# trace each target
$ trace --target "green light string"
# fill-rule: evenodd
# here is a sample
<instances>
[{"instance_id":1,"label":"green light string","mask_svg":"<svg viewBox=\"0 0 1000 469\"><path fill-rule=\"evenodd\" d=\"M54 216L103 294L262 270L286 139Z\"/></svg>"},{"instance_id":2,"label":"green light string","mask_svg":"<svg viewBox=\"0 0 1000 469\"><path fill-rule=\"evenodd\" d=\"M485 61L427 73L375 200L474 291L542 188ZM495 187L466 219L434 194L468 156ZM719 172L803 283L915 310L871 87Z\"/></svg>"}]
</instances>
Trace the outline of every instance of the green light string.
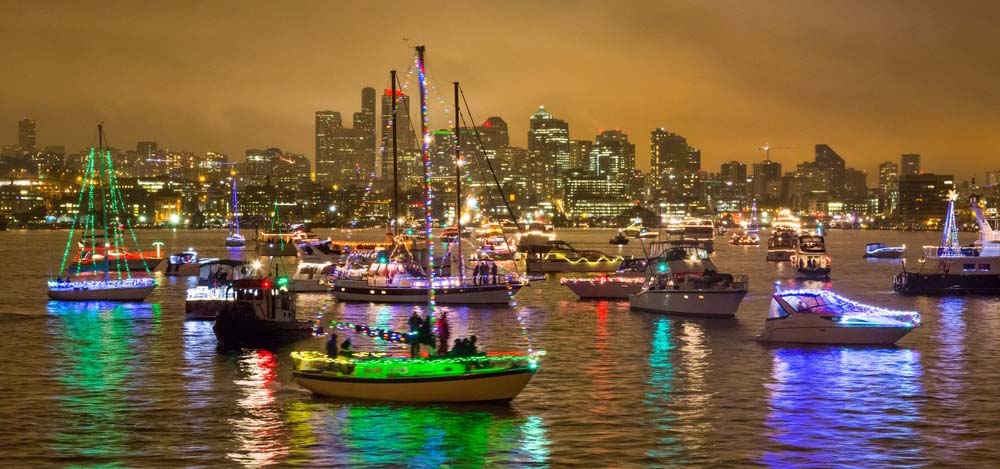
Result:
<instances>
[{"instance_id":1,"label":"green light string","mask_svg":"<svg viewBox=\"0 0 1000 469\"><path fill-rule=\"evenodd\" d=\"M96 150L92 149L88 161L88 167L86 176L88 183L88 200L86 224L84 231L84 236L89 236L91 251L92 255L91 259L93 264L94 255L96 255L95 248L94 219L93 211L94 203L93 196L94 188L94 184L93 180L95 168L95 156ZM77 276L81 272L83 258L82 257L83 250L81 247L81 254L78 258L77 269ZM86 240L82 240L81 244L86 247Z\"/></svg>"},{"instance_id":2,"label":"green light string","mask_svg":"<svg viewBox=\"0 0 1000 469\"><path fill-rule=\"evenodd\" d=\"M112 207L115 215L115 223L113 228L114 238L116 249L126 249L125 237L121 228L123 215L125 212L125 204L120 189L118 188L117 177L113 164L113 160L109 151L107 154L107 163L109 170L109 176ZM131 279L131 271L128 265L128 261L127 257L119 256L116 263L118 270L118 278L122 279L122 268L124 265L125 277ZM141 248L139 250L140 258L142 258L142 253Z\"/></svg>"},{"instance_id":3,"label":"green light string","mask_svg":"<svg viewBox=\"0 0 1000 469\"><path fill-rule=\"evenodd\" d=\"M101 155L102 161L102 186L103 206L102 210L103 214L105 238L105 261L107 264L108 276L110 277L111 258L110 253L112 248L117 255L115 261L116 279L121 280L121 258L123 257L118 245L117 234L115 228L109 229L108 218L108 209L115 210L113 187L109 188L111 181L110 176L106 176L110 157L110 151L106 151ZM109 196L111 200L109 205Z\"/></svg>"},{"instance_id":4,"label":"green light string","mask_svg":"<svg viewBox=\"0 0 1000 469\"><path fill-rule=\"evenodd\" d=\"M145 271L147 275L152 275L151 271L142 251L136 235L133 228L129 217L125 217L125 225L128 232L139 253ZM116 190L118 201L121 205L123 212L125 206L123 198L120 192ZM112 187L117 187L118 185L116 176L113 171L110 174L112 182ZM129 278L131 278L131 273L129 269L125 269ZM122 234L123 243L124 245L124 234Z\"/></svg>"},{"instance_id":5,"label":"green light string","mask_svg":"<svg viewBox=\"0 0 1000 469\"><path fill-rule=\"evenodd\" d=\"M125 219L125 227L128 231L136 248L139 252L139 258L142 262L142 268L146 271L146 275L154 275L149 269L149 263L146 262L146 256L142 253L142 248L139 244L139 239L135 236L135 231L132 227L132 220L126 216ZM118 185L118 177L114 171L114 164L110 165L111 188L114 192L115 196L115 203L121 207L121 212L125 212L125 200L120 190L117 189ZM131 269L126 268L125 271L128 278L132 278L132 273ZM125 233L121 233L122 245L125 246ZM111 157L111 153L109 150L108 156L109 162ZM129 266L126 259L126 267Z\"/></svg>"},{"instance_id":6,"label":"green light string","mask_svg":"<svg viewBox=\"0 0 1000 469\"><path fill-rule=\"evenodd\" d=\"M64 252L58 273L59 276L61 276L66 267L68 257L74 238L77 222L78 224L83 198L84 190L86 183L85 181L80 189L76 206L77 210L74 216L72 225L71 225L68 239L65 247Z\"/></svg>"},{"instance_id":7,"label":"green light string","mask_svg":"<svg viewBox=\"0 0 1000 469\"><path fill-rule=\"evenodd\" d=\"M101 166L102 170L100 175L102 204L101 210L102 218L103 237L104 259L103 263L106 276L110 277L110 249L108 222L108 195L107 186L110 181L106 176L107 167L105 161L105 155L101 154L102 162ZM107 151L108 155L111 152Z\"/></svg>"}]
</instances>

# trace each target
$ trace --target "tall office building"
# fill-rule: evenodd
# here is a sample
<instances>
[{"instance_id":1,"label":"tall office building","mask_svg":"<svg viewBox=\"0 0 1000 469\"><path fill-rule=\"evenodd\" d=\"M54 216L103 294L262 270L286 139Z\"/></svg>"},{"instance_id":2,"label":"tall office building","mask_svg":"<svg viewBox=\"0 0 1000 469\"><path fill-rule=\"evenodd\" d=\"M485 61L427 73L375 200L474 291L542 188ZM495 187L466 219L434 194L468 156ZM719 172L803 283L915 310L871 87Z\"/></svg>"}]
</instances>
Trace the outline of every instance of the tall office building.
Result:
<instances>
[{"instance_id":1,"label":"tall office building","mask_svg":"<svg viewBox=\"0 0 1000 469\"><path fill-rule=\"evenodd\" d=\"M29 118L25 118L18 122L18 145L22 151L33 151L36 147L36 125L35 121Z\"/></svg>"},{"instance_id":2,"label":"tall office building","mask_svg":"<svg viewBox=\"0 0 1000 469\"><path fill-rule=\"evenodd\" d=\"M245 153L244 173L241 175L245 185L269 185L270 181L277 158L281 155L281 150L277 148L270 148L265 150L259 149L247 149Z\"/></svg>"},{"instance_id":3,"label":"tall office building","mask_svg":"<svg viewBox=\"0 0 1000 469\"><path fill-rule=\"evenodd\" d=\"M921 169L920 154L902 154L901 157L900 172L900 176L912 176L921 174Z\"/></svg>"},{"instance_id":4,"label":"tall office building","mask_svg":"<svg viewBox=\"0 0 1000 469\"><path fill-rule=\"evenodd\" d=\"M419 123L410 118L409 97L397 89L396 94L398 120L396 127L398 154L401 158L404 153L410 153L420 148L414 128L419 128ZM392 109L393 99L391 89L386 89L382 97L381 110L381 149L379 173L382 179L389 180L393 179L392 154ZM419 121L419 114L415 119Z\"/></svg>"},{"instance_id":5,"label":"tall office building","mask_svg":"<svg viewBox=\"0 0 1000 469\"><path fill-rule=\"evenodd\" d=\"M353 128L362 132L355 132L355 134L362 135L363 139L358 145L357 149L359 153L356 157L357 159L356 163L366 179L374 169L375 171L377 154L375 133L376 119L375 98L376 94L375 89L371 87L366 87L362 89L361 102L361 111L353 114Z\"/></svg>"},{"instance_id":6,"label":"tall office building","mask_svg":"<svg viewBox=\"0 0 1000 469\"><path fill-rule=\"evenodd\" d=\"M698 173L701 169L701 155L700 150L691 147L683 136L667 131L662 127L651 131L651 175L656 195L661 198L682 199L687 202L692 202L698 198Z\"/></svg>"},{"instance_id":7,"label":"tall office building","mask_svg":"<svg viewBox=\"0 0 1000 469\"><path fill-rule=\"evenodd\" d=\"M747 167L745 163L734 160L721 164L720 178L723 183L728 182L734 184L746 184L747 174Z\"/></svg>"},{"instance_id":8,"label":"tall office building","mask_svg":"<svg viewBox=\"0 0 1000 469\"><path fill-rule=\"evenodd\" d=\"M508 125L501 117L494 116L488 118L479 128L479 133L486 150L495 152L500 147L508 146L510 142L509 138Z\"/></svg>"},{"instance_id":9,"label":"tall office building","mask_svg":"<svg viewBox=\"0 0 1000 469\"><path fill-rule=\"evenodd\" d=\"M950 190L955 190L954 178L950 175L920 174L918 175L901 175L899 182L899 203L898 212L906 222L915 225L925 226L929 223L941 222L945 217L947 210L947 197Z\"/></svg>"},{"instance_id":10,"label":"tall office building","mask_svg":"<svg viewBox=\"0 0 1000 469\"><path fill-rule=\"evenodd\" d=\"M608 176L614 178L618 178L630 175L635 168L635 145L629 142L627 135L619 130L606 130L597 135L591 154L590 169L591 173L597 176Z\"/></svg>"},{"instance_id":11,"label":"tall office building","mask_svg":"<svg viewBox=\"0 0 1000 469\"><path fill-rule=\"evenodd\" d=\"M846 182L846 165L844 159L829 146L825 144L815 144L815 156L814 163L817 170L828 173L822 178L828 181L829 187L825 190L835 196L843 196L847 193Z\"/></svg>"},{"instance_id":12,"label":"tall office building","mask_svg":"<svg viewBox=\"0 0 1000 469\"><path fill-rule=\"evenodd\" d=\"M892 213L896 208L898 204L899 191L899 166L891 161L887 161L879 165L879 211L885 214Z\"/></svg>"},{"instance_id":13,"label":"tall office building","mask_svg":"<svg viewBox=\"0 0 1000 469\"><path fill-rule=\"evenodd\" d=\"M780 189L781 175L781 164L777 162L769 160L764 161L752 164L752 171L753 195L759 202L768 202L775 201L780 195L780 190L776 191L771 189L777 185Z\"/></svg>"},{"instance_id":14,"label":"tall office building","mask_svg":"<svg viewBox=\"0 0 1000 469\"><path fill-rule=\"evenodd\" d=\"M569 164L571 170L590 170L590 164L591 154L594 146L594 142L587 140L570 140L569 148L570 152Z\"/></svg>"},{"instance_id":15,"label":"tall office building","mask_svg":"<svg viewBox=\"0 0 1000 469\"><path fill-rule=\"evenodd\" d=\"M529 118L528 145L528 150L532 157L541 160L541 164L546 168L547 174L555 175L555 173L570 167L569 161L570 157L569 144L569 127L566 121L555 118L542 106Z\"/></svg>"},{"instance_id":16,"label":"tall office building","mask_svg":"<svg viewBox=\"0 0 1000 469\"><path fill-rule=\"evenodd\" d=\"M331 186L337 182L339 175L333 144L334 135L336 131L343 128L341 116L339 112L327 110L315 112L315 164L316 182L322 185Z\"/></svg>"}]
</instances>

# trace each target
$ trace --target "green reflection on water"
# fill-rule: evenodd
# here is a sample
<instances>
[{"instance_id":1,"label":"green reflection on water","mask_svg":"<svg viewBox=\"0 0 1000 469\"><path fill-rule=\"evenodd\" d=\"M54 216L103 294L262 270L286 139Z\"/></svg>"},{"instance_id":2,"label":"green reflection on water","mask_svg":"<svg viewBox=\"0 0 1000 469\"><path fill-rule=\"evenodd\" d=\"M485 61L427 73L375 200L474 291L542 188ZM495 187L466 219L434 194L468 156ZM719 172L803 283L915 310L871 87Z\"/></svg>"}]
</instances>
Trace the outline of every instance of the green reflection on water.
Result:
<instances>
[{"instance_id":1,"label":"green reflection on water","mask_svg":"<svg viewBox=\"0 0 1000 469\"><path fill-rule=\"evenodd\" d=\"M666 318L660 318L655 321L649 360L650 369L649 390L646 394L645 403L648 409L646 414L652 417L658 435L662 435L657 440L657 448L648 450L647 455L652 458L671 458L679 456L681 452L680 441L676 434L677 416L668 410L674 389L675 369L672 356L675 346L672 341L671 332L671 320Z\"/></svg>"},{"instance_id":2,"label":"green reflection on water","mask_svg":"<svg viewBox=\"0 0 1000 469\"><path fill-rule=\"evenodd\" d=\"M69 458L77 462L113 467L122 465L120 459L127 456L128 428L124 421L129 410L125 395L134 366L133 341L137 338L135 314L152 315L155 323L159 322L160 305L132 305L101 303L68 303L50 302L48 306L56 349L60 358L51 370L62 387L56 394L59 408L63 413L60 417L60 431L54 435L55 443L51 446L57 456Z\"/></svg>"}]
</instances>

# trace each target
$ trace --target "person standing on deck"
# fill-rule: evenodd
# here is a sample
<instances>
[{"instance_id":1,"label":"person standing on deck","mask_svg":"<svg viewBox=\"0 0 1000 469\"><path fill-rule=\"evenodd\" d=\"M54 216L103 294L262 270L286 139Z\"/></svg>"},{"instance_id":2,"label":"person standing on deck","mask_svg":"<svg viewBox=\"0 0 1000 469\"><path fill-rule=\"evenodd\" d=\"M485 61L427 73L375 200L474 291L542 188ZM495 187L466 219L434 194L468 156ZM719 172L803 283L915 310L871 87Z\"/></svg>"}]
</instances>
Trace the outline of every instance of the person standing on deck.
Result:
<instances>
[{"instance_id":1,"label":"person standing on deck","mask_svg":"<svg viewBox=\"0 0 1000 469\"><path fill-rule=\"evenodd\" d=\"M448 351L450 334L450 327L447 320L447 312L442 312L438 320L437 326L439 343L438 354L441 355L447 355Z\"/></svg>"},{"instance_id":2,"label":"person standing on deck","mask_svg":"<svg viewBox=\"0 0 1000 469\"><path fill-rule=\"evenodd\" d=\"M420 341L419 338L419 333L424 320L418 315L415 309L408 321L410 332L407 338L410 344L411 358L418 358Z\"/></svg>"}]
</instances>

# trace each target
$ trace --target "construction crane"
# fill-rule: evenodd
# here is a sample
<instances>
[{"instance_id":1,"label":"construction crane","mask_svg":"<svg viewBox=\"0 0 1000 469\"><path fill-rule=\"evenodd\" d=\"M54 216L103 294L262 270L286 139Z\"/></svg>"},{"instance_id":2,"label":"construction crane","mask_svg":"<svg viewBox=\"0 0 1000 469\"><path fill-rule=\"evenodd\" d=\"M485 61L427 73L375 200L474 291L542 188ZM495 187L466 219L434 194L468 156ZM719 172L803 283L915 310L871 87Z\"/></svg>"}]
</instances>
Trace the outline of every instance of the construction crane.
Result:
<instances>
[{"instance_id":1,"label":"construction crane","mask_svg":"<svg viewBox=\"0 0 1000 469\"><path fill-rule=\"evenodd\" d=\"M771 161L769 156L771 150L782 149L791 149L796 148L788 146L776 147L770 146L767 142L764 146L756 147L760 150L763 150L765 154L765 161Z\"/></svg>"}]
</instances>

